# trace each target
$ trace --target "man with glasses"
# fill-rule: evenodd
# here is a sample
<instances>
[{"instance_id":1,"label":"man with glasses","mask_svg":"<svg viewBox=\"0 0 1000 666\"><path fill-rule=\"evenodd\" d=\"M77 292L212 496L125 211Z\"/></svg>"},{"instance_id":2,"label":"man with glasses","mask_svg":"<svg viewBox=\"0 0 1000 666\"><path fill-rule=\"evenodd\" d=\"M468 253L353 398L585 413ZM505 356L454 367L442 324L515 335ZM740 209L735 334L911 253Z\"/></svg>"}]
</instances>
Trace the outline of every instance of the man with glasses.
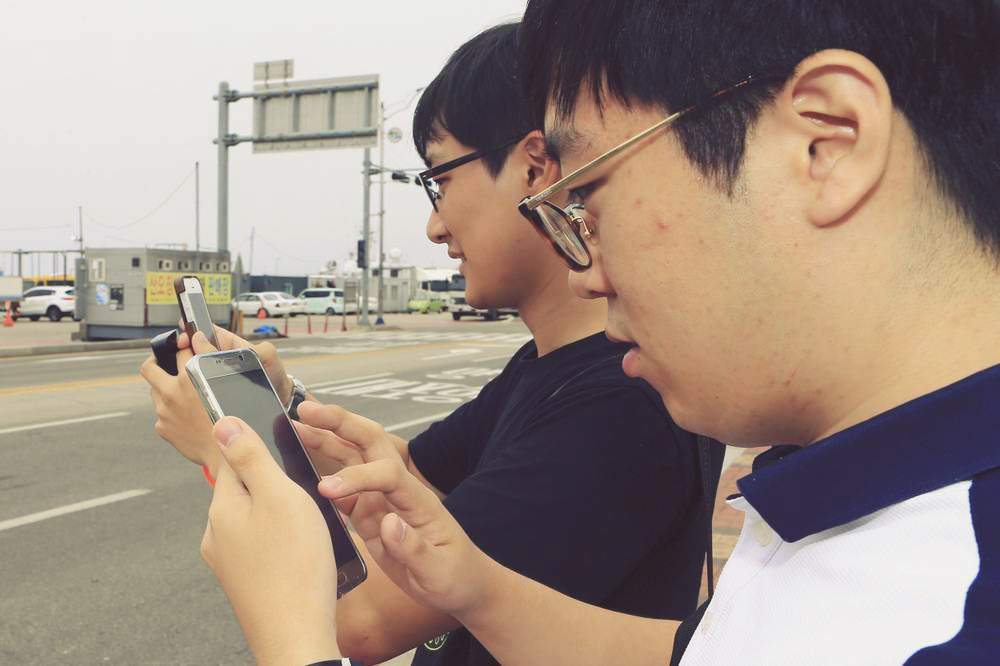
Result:
<instances>
[{"instance_id":1,"label":"man with glasses","mask_svg":"<svg viewBox=\"0 0 1000 666\"><path fill-rule=\"evenodd\" d=\"M386 510L376 532L383 569L413 597L456 616L502 664L552 664L993 664L1000 653L1000 357L1000 133L996 132L1000 93L1000 4L994 0L904 1L759 0L748 4L714 0L530 0L522 29L525 83L566 179L521 202L521 211L548 234L573 269L571 281L581 296L609 299L608 333L634 345L623 361L625 372L651 381L680 425L744 446L780 443L759 458L730 504L745 515L743 531L713 599L686 623L637 617L589 606L521 576L486 556L406 470L380 454L319 484L348 513L357 497L383 496ZM303 630L298 638L324 655L326 634ZM261 449L244 437L240 448L251 457Z\"/></svg>"},{"instance_id":2,"label":"man with glasses","mask_svg":"<svg viewBox=\"0 0 1000 666\"><path fill-rule=\"evenodd\" d=\"M516 307L533 337L473 401L408 442L388 434L379 425L337 407L309 402L297 405L301 434L321 472L334 473L344 465L364 462L357 451L383 450L418 477L485 552L513 569L573 597L618 611L662 618L683 618L696 606L708 538L708 517L721 465L721 444L696 439L673 425L657 394L643 381L626 377L620 368L627 346L608 340L602 329L608 312L604 300L580 300L568 287L564 262L511 204L542 192L559 178L559 165L546 155L544 137L530 116L517 73L517 24L506 24L485 31L462 46L422 94L414 116L414 143L429 168L418 177L431 202L427 236L461 261L468 302L479 308ZM495 660L453 617L414 601L391 582L364 550L370 579L340 600L337 610L337 639L343 651L368 663L377 663L418 646L415 665L495 664ZM208 424L196 433L181 429L200 408L195 397L175 396L187 378L168 378L149 362L143 371L173 397L157 399L160 434L180 448L195 440L201 450L191 457L218 467L220 457ZM278 355L268 346L261 353L277 388L287 383ZM351 518L360 532L366 513L383 511L381 504L362 503ZM239 344L220 331L224 345Z\"/></svg>"}]
</instances>

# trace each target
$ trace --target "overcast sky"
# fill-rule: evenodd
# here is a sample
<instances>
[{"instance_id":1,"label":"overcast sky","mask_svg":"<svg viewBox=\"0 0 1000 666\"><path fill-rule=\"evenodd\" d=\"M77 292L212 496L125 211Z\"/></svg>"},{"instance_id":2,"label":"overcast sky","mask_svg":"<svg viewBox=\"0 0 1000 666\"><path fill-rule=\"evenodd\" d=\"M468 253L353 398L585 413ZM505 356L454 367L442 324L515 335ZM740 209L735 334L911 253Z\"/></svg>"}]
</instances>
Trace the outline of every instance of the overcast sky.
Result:
<instances>
[{"instance_id":1,"label":"overcast sky","mask_svg":"<svg viewBox=\"0 0 1000 666\"><path fill-rule=\"evenodd\" d=\"M382 99L389 107L432 79L452 51L484 27L520 16L524 0L331 1L175 0L171 2L2 0L0 7L0 51L4 91L0 119L0 269L11 272L10 250L76 248L77 206L83 206L85 245L126 247L185 241L194 247L195 224L194 162L201 162L201 245L216 246L217 104L211 99L223 79L239 91L253 89L253 62L294 58L296 80L374 73L381 75ZM230 149L229 247L248 261L251 227L256 227L254 273L301 274L318 271L328 259L345 260L361 234L361 148L254 155L248 143ZM415 185L386 183L386 249L402 248L405 261L419 265L452 266L443 248L427 241L423 232L430 204ZM412 107L387 123L404 129L403 142L386 146L386 164L395 167L419 167L411 136ZM231 104L230 132L251 134L252 101ZM377 186L372 187L372 213L377 210ZM51 259L43 260L42 273L51 270ZM176 194L152 215L146 216L177 190Z\"/></svg>"}]
</instances>

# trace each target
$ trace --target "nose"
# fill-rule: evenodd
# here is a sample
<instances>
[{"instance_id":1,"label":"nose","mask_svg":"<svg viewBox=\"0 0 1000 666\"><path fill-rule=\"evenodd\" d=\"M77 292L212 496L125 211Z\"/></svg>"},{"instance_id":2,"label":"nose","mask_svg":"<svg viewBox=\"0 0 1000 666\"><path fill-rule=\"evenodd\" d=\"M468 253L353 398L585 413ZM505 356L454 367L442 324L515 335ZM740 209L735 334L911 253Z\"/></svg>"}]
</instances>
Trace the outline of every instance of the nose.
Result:
<instances>
[{"instance_id":1,"label":"nose","mask_svg":"<svg viewBox=\"0 0 1000 666\"><path fill-rule=\"evenodd\" d=\"M614 293L603 267L599 249L596 244L592 244L588 247L592 260L591 266L583 272L571 271L568 278L570 288L579 298L588 299L606 298Z\"/></svg>"},{"instance_id":2,"label":"nose","mask_svg":"<svg viewBox=\"0 0 1000 666\"><path fill-rule=\"evenodd\" d=\"M432 209L426 227L426 234L430 241L434 243L443 244L447 243L450 237L447 228L437 211Z\"/></svg>"}]
</instances>

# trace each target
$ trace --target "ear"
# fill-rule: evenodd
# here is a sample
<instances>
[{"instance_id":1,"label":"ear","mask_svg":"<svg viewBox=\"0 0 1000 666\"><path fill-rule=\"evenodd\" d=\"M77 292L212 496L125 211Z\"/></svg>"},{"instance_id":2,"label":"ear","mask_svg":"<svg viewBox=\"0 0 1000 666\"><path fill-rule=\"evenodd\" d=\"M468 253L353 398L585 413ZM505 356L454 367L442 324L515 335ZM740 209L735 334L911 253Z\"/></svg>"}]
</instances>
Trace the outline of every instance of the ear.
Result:
<instances>
[{"instance_id":1,"label":"ear","mask_svg":"<svg viewBox=\"0 0 1000 666\"><path fill-rule=\"evenodd\" d=\"M541 131L535 130L525 136L517 146L517 152L522 158L523 162L521 166L525 175L526 195L531 195L541 191L558 180L561 173L558 163L548 157L545 146L544 136Z\"/></svg>"},{"instance_id":2,"label":"ear","mask_svg":"<svg viewBox=\"0 0 1000 666\"><path fill-rule=\"evenodd\" d=\"M806 210L809 221L819 227L839 222L866 199L880 181L887 167L893 126L893 108L890 90L879 69L870 61L857 53L840 50L826 50L809 57L798 65L794 76L779 97L779 117L791 136L791 143L795 147L794 168L811 190Z\"/></svg>"}]
</instances>

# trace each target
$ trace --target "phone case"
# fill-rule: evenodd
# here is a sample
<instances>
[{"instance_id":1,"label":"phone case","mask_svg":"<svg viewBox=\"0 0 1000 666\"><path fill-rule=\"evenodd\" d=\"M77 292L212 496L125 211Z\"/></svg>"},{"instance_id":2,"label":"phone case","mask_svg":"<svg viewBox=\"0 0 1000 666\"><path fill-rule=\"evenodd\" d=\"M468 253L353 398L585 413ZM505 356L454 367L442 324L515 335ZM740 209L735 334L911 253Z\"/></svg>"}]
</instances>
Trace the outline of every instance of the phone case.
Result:
<instances>
[{"instance_id":1,"label":"phone case","mask_svg":"<svg viewBox=\"0 0 1000 666\"><path fill-rule=\"evenodd\" d=\"M155 358L159 367L169 374L174 376L178 375L178 369L176 361L176 355L178 351L177 341L178 331L174 329L158 335L151 339L150 344Z\"/></svg>"}]
</instances>

